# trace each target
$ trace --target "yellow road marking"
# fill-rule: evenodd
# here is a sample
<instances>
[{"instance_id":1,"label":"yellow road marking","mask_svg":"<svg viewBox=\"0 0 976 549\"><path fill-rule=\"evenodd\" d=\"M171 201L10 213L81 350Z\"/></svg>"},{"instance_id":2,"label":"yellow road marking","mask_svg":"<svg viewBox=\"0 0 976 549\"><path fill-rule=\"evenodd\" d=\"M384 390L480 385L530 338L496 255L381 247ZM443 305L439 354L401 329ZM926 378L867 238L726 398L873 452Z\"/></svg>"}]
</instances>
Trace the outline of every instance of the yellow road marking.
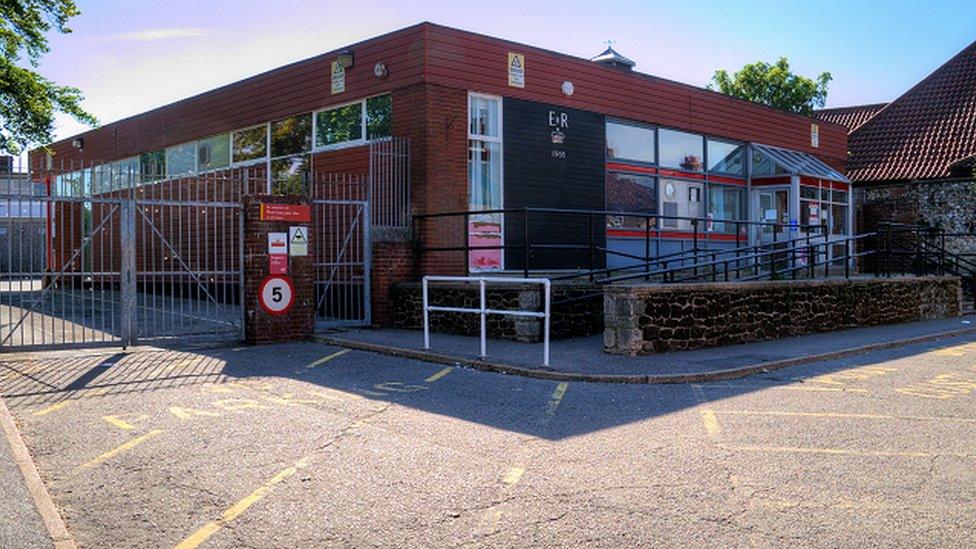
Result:
<instances>
[{"instance_id":1,"label":"yellow road marking","mask_svg":"<svg viewBox=\"0 0 976 549\"><path fill-rule=\"evenodd\" d=\"M116 416L103 416L103 420L114 426L124 430L131 430L135 429L135 426L128 422ZM147 417L144 415L139 415L134 421L138 421Z\"/></svg>"},{"instance_id":2,"label":"yellow road marking","mask_svg":"<svg viewBox=\"0 0 976 549\"><path fill-rule=\"evenodd\" d=\"M250 507L265 497L272 487L292 476L299 470L307 466L311 461L311 456L306 456L291 466L278 473L264 484L223 512L218 519L203 526L176 546L177 549L194 549L200 545L227 524L235 519L243 513Z\"/></svg>"},{"instance_id":3,"label":"yellow road marking","mask_svg":"<svg viewBox=\"0 0 976 549\"><path fill-rule=\"evenodd\" d=\"M976 457L972 454L960 453L948 453L921 451L880 451L834 448L790 447L764 446L738 446L719 444L724 449L736 451L778 453L817 454L874 457L900 457L921 458L944 457L971 458Z\"/></svg>"},{"instance_id":4,"label":"yellow road marking","mask_svg":"<svg viewBox=\"0 0 976 549\"><path fill-rule=\"evenodd\" d=\"M72 402L70 401L64 401L50 406L40 410L36 411L31 415L35 416L44 416L67 406Z\"/></svg>"},{"instance_id":5,"label":"yellow road marking","mask_svg":"<svg viewBox=\"0 0 976 549\"><path fill-rule=\"evenodd\" d=\"M103 462L129 450L149 439L164 432L163 430L157 429L148 432L117 447L83 464L80 468L85 469L93 467Z\"/></svg>"},{"instance_id":6,"label":"yellow road marking","mask_svg":"<svg viewBox=\"0 0 976 549\"><path fill-rule=\"evenodd\" d=\"M547 415L551 417L555 412L562 400L568 387L568 382L560 382L555 389L547 405Z\"/></svg>"},{"instance_id":7,"label":"yellow road marking","mask_svg":"<svg viewBox=\"0 0 976 549\"><path fill-rule=\"evenodd\" d=\"M976 423L976 418L947 417L931 416L908 416L873 414L841 413L829 412L808 412L774 411L734 410L719 410L713 413L728 415L767 416L806 417L831 418L860 419L891 420L934 421L956 422L969 423Z\"/></svg>"},{"instance_id":8,"label":"yellow road marking","mask_svg":"<svg viewBox=\"0 0 976 549\"><path fill-rule=\"evenodd\" d=\"M442 378L447 375L453 371L453 367L447 367L425 379L426 383L432 383Z\"/></svg>"},{"instance_id":9,"label":"yellow road marking","mask_svg":"<svg viewBox=\"0 0 976 549\"><path fill-rule=\"evenodd\" d=\"M503 483L510 486L517 484L520 480L525 471L524 469L516 467L511 467L502 479Z\"/></svg>"},{"instance_id":10,"label":"yellow road marking","mask_svg":"<svg viewBox=\"0 0 976 549\"><path fill-rule=\"evenodd\" d=\"M749 384L708 384L706 385L696 385L695 387L701 389L724 389L749 390L753 391L757 390L776 389L816 392L842 392L867 393L868 391L862 388L842 387L825 387L794 385L771 385Z\"/></svg>"},{"instance_id":11,"label":"yellow road marking","mask_svg":"<svg viewBox=\"0 0 976 549\"><path fill-rule=\"evenodd\" d=\"M314 361L305 366L306 369L312 369L347 353L351 351L348 349L344 349L321 358Z\"/></svg>"},{"instance_id":12,"label":"yellow road marking","mask_svg":"<svg viewBox=\"0 0 976 549\"><path fill-rule=\"evenodd\" d=\"M710 436L719 434L721 431L716 415L715 411L708 409L703 409L701 412L701 417L706 431Z\"/></svg>"},{"instance_id":13,"label":"yellow road marking","mask_svg":"<svg viewBox=\"0 0 976 549\"><path fill-rule=\"evenodd\" d=\"M343 401L350 400L360 400L364 397L352 393L348 393L332 389L323 388L318 390L308 390L307 392L312 395L331 400Z\"/></svg>"}]
</instances>

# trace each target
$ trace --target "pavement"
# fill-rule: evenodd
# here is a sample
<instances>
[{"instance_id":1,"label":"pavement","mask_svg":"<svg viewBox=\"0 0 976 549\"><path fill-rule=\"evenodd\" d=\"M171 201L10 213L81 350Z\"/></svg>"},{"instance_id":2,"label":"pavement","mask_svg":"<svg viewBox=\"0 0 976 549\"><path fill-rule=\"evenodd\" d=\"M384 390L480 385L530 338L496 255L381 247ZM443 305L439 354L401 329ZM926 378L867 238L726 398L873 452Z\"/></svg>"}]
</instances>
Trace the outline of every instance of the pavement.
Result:
<instances>
[{"instance_id":1,"label":"pavement","mask_svg":"<svg viewBox=\"0 0 976 549\"><path fill-rule=\"evenodd\" d=\"M432 333L430 350L423 350L423 333L415 330L387 329L356 329L330 332L316 337L320 342L418 359L555 380L639 383L681 383L733 379L811 361L838 358L845 355L968 333L976 333L973 317L957 318L862 328L744 344L633 357L603 353L603 335L551 341L550 367L543 367L543 346L539 343L524 343L507 340L488 340L486 359L479 358L480 338Z\"/></svg>"},{"instance_id":2,"label":"pavement","mask_svg":"<svg viewBox=\"0 0 976 549\"><path fill-rule=\"evenodd\" d=\"M314 343L176 351L154 349L0 356L0 389L72 534L81 546L143 547L392 546L758 546L970 546L976 534L976 449L976 334L806 364L739 380L678 385L619 385L534 379L429 363Z\"/></svg>"},{"instance_id":3,"label":"pavement","mask_svg":"<svg viewBox=\"0 0 976 549\"><path fill-rule=\"evenodd\" d=\"M12 448L6 437L0 435L0 518L0 547L10 548L15 547L36 548L53 547L52 541L41 517L36 508L20 468L13 455Z\"/></svg>"}]
</instances>

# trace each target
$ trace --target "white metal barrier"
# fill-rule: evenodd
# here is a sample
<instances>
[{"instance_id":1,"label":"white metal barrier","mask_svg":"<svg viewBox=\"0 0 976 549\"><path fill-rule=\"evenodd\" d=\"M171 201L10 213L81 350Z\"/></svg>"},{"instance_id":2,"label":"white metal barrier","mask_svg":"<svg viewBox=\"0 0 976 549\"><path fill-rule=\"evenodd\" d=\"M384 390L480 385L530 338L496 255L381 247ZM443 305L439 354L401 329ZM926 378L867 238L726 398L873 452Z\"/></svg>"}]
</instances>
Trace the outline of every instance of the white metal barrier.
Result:
<instances>
[{"instance_id":1,"label":"white metal barrier","mask_svg":"<svg viewBox=\"0 0 976 549\"><path fill-rule=\"evenodd\" d=\"M549 279L543 278L470 277L452 276L424 276L422 288L423 310L424 350L430 350L430 328L429 315L431 311L439 312L476 313L480 315L480 357L485 360L486 356L487 315L491 314L522 317L543 318L543 365L549 367L549 361L550 311L551 307L551 283ZM500 310L487 308L486 287L487 283L510 284L541 285L544 290L544 311ZM428 282L479 282L480 308L472 308L433 306L429 304Z\"/></svg>"}]
</instances>

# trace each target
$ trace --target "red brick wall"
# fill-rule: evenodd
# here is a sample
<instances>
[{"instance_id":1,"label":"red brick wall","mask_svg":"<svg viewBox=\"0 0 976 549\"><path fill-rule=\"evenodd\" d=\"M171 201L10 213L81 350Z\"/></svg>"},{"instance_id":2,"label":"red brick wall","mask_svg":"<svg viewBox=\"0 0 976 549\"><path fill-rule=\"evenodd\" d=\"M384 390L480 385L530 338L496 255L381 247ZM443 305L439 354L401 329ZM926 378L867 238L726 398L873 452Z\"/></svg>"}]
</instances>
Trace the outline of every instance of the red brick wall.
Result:
<instances>
[{"instance_id":1,"label":"red brick wall","mask_svg":"<svg viewBox=\"0 0 976 549\"><path fill-rule=\"evenodd\" d=\"M345 148L314 154L312 158L312 169L315 174L345 174L368 175L369 169L369 145Z\"/></svg>"},{"instance_id":2,"label":"red brick wall","mask_svg":"<svg viewBox=\"0 0 976 549\"><path fill-rule=\"evenodd\" d=\"M394 284L411 279L414 275L412 245L408 242L375 242L373 246L372 253L373 261L371 274L372 292L372 321L374 325L383 326L392 326L392 314L391 289Z\"/></svg>"},{"instance_id":3,"label":"red brick wall","mask_svg":"<svg viewBox=\"0 0 976 549\"><path fill-rule=\"evenodd\" d=\"M246 197L244 203L245 225L245 308L246 339L250 343L260 344L308 339L314 333L314 281L312 256L289 257L288 275L295 289L294 304L290 311L282 316L274 316L267 313L260 307L258 299L261 284L269 274L268 237L269 232L288 232L288 227L297 223L260 221L260 203L288 203L292 204L307 203L291 197L258 195ZM314 245L315 234L309 234L310 250Z\"/></svg>"}]
</instances>

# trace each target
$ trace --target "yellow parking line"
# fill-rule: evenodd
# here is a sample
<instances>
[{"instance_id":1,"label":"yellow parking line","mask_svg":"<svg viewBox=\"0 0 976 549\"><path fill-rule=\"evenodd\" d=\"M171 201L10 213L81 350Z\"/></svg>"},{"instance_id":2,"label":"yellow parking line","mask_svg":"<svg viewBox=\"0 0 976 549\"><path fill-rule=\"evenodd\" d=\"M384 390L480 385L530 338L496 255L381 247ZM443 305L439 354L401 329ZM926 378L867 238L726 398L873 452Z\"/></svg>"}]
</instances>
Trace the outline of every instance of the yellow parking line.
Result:
<instances>
[{"instance_id":1,"label":"yellow parking line","mask_svg":"<svg viewBox=\"0 0 976 549\"><path fill-rule=\"evenodd\" d=\"M517 484L520 480L525 471L524 469L516 467L511 467L504 476L502 480L503 483L510 486Z\"/></svg>"},{"instance_id":2,"label":"yellow parking line","mask_svg":"<svg viewBox=\"0 0 976 549\"><path fill-rule=\"evenodd\" d=\"M80 468L85 469L93 467L103 462L129 450L149 439L164 432L163 430L157 429L148 432L123 444L118 447L103 454L83 464Z\"/></svg>"},{"instance_id":3,"label":"yellow parking line","mask_svg":"<svg viewBox=\"0 0 976 549\"><path fill-rule=\"evenodd\" d=\"M311 461L311 456L306 456L290 467L278 473L264 484L223 512L218 519L205 525L176 546L177 549L194 549L200 545L227 524L235 519L247 510L250 506L259 501L269 492L272 487L295 474L298 470L307 466Z\"/></svg>"},{"instance_id":4,"label":"yellow parking line","mask_svg":"<svg viewBox=\"0 0 976 549\"><path fill-rule=\"evenodd\" d=\"M701 412L701 416L706 432L710 435L716 435L720 433L721 429L718 422L715 411L708 409L703 409Z\"/></svg>"},{"instance_id":5,"label":"yellow parking line","mask_svg":"<svg viewBox=\"0 0 976 549\"><path fill-rule=\"evenodd\" d=\"M305 366L306 369L311 369L321 365L351 351L348 349L344 349L321 358L312 362Z\"/></svg>"},{"instance_id":6,"label":"yellow parking line","mask_svg":"<svg viewBox=\"0 0 976 549\"><path fill-rule=\"evenodd\" d=\"M425 379L426 383L432 383L442 378L447 375L453 371L453 367L447 367Z\"/></svg>"},{"instance_id":7,"label":"yellow parking line","mask_svg":"<svg viewBox=\"0 0 976 549\"><path fill-rule=\"evenodd\" d=\"M750 452L785 453L838 455L866 457L898 457L921 458L944 457L971 458L976 457L972 454L960 453L948 453L921 451L883 451L831 448L793 447L761 446L738 446L718 444L723 448L728 450Z\"/></svg>"},{"instance_id":8,"label":"yellow parking line","mask_svg":"<svg viewBox=\"0 0 976 549\"><path fill-rule=\"evenodd\" d=\"M568 387L568 382L560 382L555 389L547 405L547 416L552 416L560 404Z\"/></svg>"},{"instance_id":9,"label":"yellow parking line","mask_svg":"<svg viewBox=\"0 0 976 549\"><path fill-rule=\"evenodd\" d=\"M35 416L44 416L60 409L64 407L69 405L72 401L64 401L50 406L40 410L36 411L31 415Z\"/></svg>"},{"instance_id":10,"label":"yellow parking line","mask_svg":"<svg viewBox=\"0 0 976 549\"><path fill-rule=\"evenodd\" d=\"M971 423L976 423L976 418L925 416L908 416L873 414L841 413L831 412L804 412L780 411L735 410L719 410L713 413L728 415L766 416L805 417L828 418L857 419L892 420L927 421L937 421Z\"/></svg>"}]
</instances>

